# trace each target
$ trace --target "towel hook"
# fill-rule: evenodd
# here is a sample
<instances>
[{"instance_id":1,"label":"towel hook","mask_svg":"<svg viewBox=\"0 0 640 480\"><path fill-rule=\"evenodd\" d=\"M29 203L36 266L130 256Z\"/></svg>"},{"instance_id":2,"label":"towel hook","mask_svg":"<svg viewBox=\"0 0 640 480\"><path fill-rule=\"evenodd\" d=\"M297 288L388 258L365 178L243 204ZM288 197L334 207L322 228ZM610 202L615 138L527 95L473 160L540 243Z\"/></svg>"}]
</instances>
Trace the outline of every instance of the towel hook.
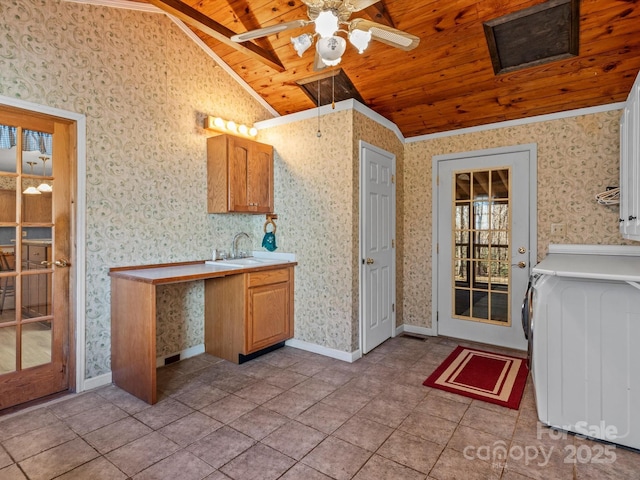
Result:
<instances>
[{"instance_id":1,"label":"towel hook","mask_svg":"<svg viewBox=\"0 0 640 480\"><path fill-rule=\"evenodd\" d=\"M277 229L277 227L274 221L278 218L277 214L267 214L266 217L267 219L264 225L264 233L267 233L267 229L269 224L272 225L273 229L272 233L275 234Z\"/></svg>"}]
</instances>

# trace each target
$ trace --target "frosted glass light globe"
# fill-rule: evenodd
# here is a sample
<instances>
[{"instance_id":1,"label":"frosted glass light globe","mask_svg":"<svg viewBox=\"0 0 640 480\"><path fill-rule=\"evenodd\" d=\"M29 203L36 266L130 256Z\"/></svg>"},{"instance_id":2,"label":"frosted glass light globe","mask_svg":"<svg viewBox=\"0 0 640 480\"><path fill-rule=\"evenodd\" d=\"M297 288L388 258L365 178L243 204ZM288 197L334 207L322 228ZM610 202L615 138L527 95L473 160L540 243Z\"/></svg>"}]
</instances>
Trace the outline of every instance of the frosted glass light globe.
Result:
<instances>
[{"instance_id":1,"label":"frosted glass light globe","mask_svg":"<svg viewBox=\"0 0 640 480\"><path fill-rule=\"evenodd\" d=\"M327 38L332 36L338 29L338 18L334 12L330 10L322 11L314 21L316 33L320 35L321 38Z\"/></svg>"},{"instance_id":2,"label":"frosted glass light globe","mask_svg":"<svg viewBox=\"0 0 640 480\"><path fill-rule=\"evenodd\" d=\"M317 51L325 65L332 66L336 65L341 62L341 58L345 51L346 47L346 41L342 37L334 36L326 38L322 38L317 41L316 47Z\"/></svg>"}]
</instances>

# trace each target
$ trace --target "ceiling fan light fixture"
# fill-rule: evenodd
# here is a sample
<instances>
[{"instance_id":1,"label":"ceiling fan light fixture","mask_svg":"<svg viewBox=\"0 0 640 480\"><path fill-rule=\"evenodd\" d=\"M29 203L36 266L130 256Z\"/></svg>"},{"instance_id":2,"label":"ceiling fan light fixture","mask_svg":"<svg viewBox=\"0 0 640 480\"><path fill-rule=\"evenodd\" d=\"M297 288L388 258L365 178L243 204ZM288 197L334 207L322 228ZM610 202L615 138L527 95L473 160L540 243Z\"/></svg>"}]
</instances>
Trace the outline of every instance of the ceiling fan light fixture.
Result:
<instances>
[{"instance_id":1,"label":"ceiling fan light fixture","mask_svg":"<svg viewBox=\"0 0 640 480\"><path fill-rule=\"evenodd\" d=\"M314 21L316 33L322 38L328 38L333 36L338 29L338 18L336 14L333 10L322 10Z\"/></svg>"},{"instance_id":2,"label":"ceiling fan light fixture","mask_svg":"<svg viewBox=\"0 0 640 480\"><path fill-rule=\"evenodd\" d=\"M305 33L300 35L296 37L291 37L291 42L294 48L301 58L304 53L312 44L313 40L313 36L309 33Z\"/></svg>"},{"instance_id":3,"label":"ceiling fan light fixture","mask_svg":"<svg viewBox=\"0 0 640 480\"><path fill-rule=\"evenodd\" d=\"M371 32L356 29L349 32L349 40L352 45L357 49L361 55L367 47L371 39Z\"/></svg>"},{"instance_id":4,"label":"ceiling fan light fixture","mask_svg":"<svg viewBox=\"0 0 640 480\"><path fill-rule=\"evenodd\" d=\"M319 39L316 44L316 49L323 63L328 66L334 66L340 63L342 55L343 55L346 49L346 41L342 37L336 36L331 36L331 37Z\"/></svg>"}]
</instances>

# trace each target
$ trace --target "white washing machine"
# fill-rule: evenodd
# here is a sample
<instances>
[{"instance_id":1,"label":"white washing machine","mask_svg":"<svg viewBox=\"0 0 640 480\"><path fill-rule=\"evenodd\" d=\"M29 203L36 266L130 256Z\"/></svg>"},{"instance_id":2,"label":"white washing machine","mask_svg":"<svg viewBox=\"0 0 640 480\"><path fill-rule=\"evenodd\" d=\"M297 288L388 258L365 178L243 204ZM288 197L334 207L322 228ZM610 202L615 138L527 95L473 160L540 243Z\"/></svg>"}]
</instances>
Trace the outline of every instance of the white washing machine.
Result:
<instances>
[{"instance_id":1,"label":"white washing machine","mask_svg":"<svg viewBox=\"0 0 640 480\"><path fill-rule=\"evenodd\" d=\"M530 367L532 374L539 420L549 426L630 447L640 450L640 247L615 246L551 245L548 256L532 270L531 287L523 308L523 325L529 340Z\"/></svg>"}]
</instances>

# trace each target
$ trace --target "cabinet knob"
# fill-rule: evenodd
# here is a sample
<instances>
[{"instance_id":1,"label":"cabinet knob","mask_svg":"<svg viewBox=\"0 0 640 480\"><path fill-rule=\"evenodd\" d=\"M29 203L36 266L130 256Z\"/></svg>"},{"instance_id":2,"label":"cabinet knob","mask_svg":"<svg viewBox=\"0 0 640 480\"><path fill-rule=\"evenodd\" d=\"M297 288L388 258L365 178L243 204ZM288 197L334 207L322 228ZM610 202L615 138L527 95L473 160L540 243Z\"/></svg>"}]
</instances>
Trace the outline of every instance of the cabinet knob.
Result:
<instances>
[{"instance_id":1,"label":"cabinet knob","mask_svg":"<svg viewBox=\"0 0 640 480\"><path fill-rule=\"evenodd\" d=\"M637 217L635 216L631 216L631 215L628 217L629 221L635 220Z\"/></svg>"}]
</instances>

